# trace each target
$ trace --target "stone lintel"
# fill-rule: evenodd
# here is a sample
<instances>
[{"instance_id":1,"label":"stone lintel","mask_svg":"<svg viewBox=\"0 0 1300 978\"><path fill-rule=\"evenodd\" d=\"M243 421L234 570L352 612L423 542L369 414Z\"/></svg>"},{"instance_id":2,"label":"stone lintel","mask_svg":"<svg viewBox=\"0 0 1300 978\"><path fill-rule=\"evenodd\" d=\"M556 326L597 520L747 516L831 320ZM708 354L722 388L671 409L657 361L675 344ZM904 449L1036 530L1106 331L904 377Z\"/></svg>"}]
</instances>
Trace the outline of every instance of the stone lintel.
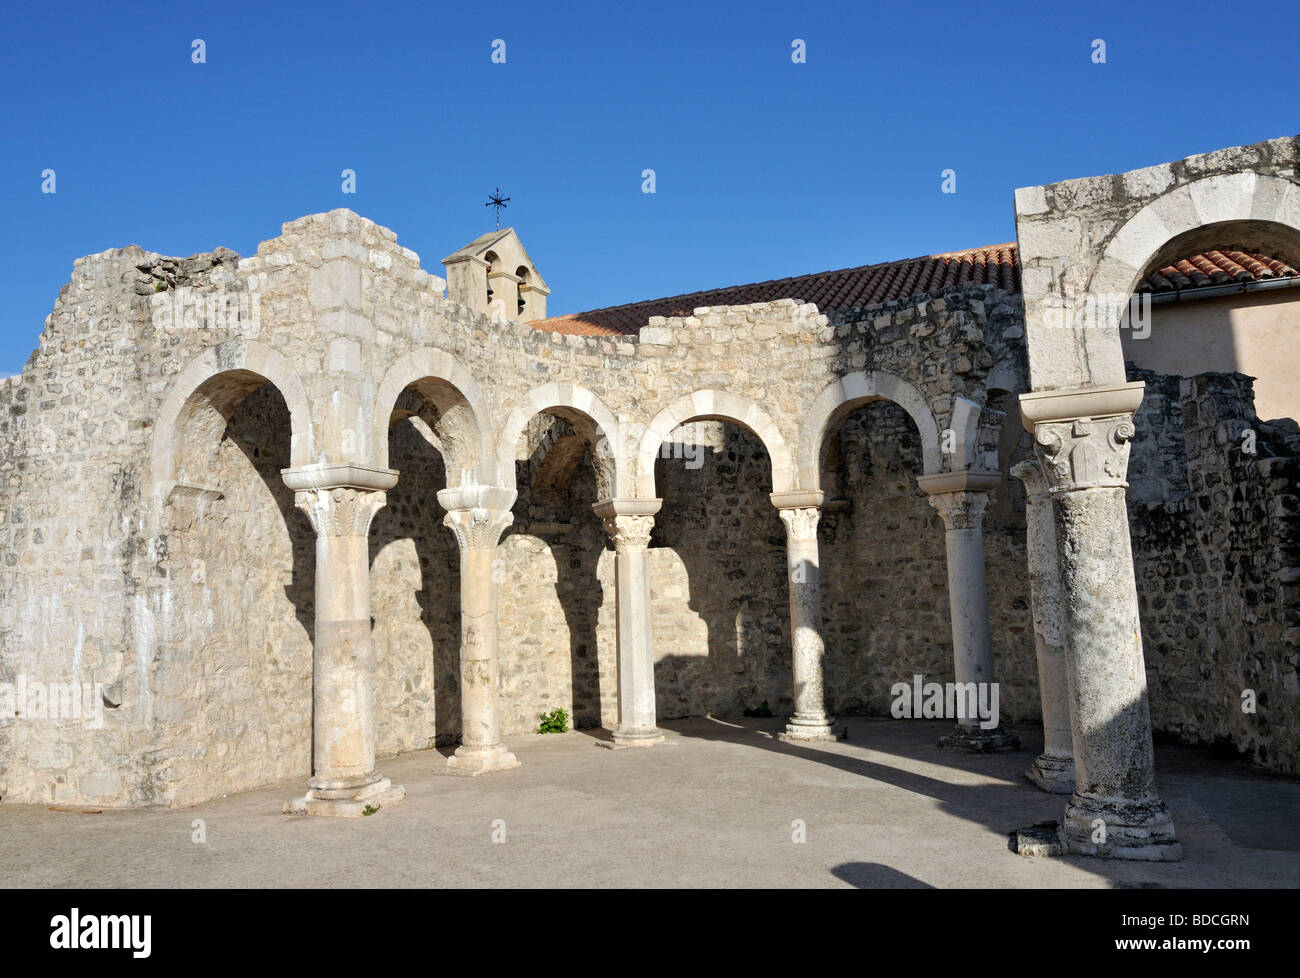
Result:
<instances>
[{"instance_id":1,"label":"stone lintel","mask_svg":"<svg viewBox=\"0 0 1300 978\"><path fill-rule=\"evenodd\" d=\"M824 501L824 492L819 490L798 490L785 492L775 492L770 494L771 503L779 509L814 508L821 508Z\"/></svg>"},{"instance_id":2,"label":"stone lintel","mask_svg":"<svg viewBox=\"0 0 1300 978\"><path fill-rule=\"evenodd\" d=\"M959 472L941 473L921 476L917 478L918 486L929 495L965 491L987 492L997 487L1001 481L1001 474L974 470L964 470Z\"/></svg>"},{"instance_id":3,"label":"stone lintel","mask_svg":"<svg viewBox=\"0 0 1300 978\"><path fill-rule=\"evenodd\" d=\"M662 505L663 500L658 498L640 499L616 499L612 498L597 502L592 508L596 515L603 520L611 519L618 516L652 516L658 513Z\"/></svg>"},{"instance_id":4,"label":"stone lintel","mask_svg":"<svg viewBox=\"0 0 1300 978\"><path fill-rule=\"evenodd\" d=\"M282 477L287 487L296 491L318 489L351 488L362 490L380 491L389 489L396 485L399 474L397 470L355 463L320 463L282 470Z\"/></svg>"},{"instance_id":5,"label":"stone lintel","mask_svg":"<svg viewBox=\"0 0 1300 978\"><path fill-rule=\"evenodd\" d=\"M1020 412L1025 430L1032 433L1038 424L1076 420L1086 418L1100 418L1134 414L1141 403L1145 385L1143 381L1115 385L1088 386L1031 392L1019 395Z\"/></svg>"}]
</instances>

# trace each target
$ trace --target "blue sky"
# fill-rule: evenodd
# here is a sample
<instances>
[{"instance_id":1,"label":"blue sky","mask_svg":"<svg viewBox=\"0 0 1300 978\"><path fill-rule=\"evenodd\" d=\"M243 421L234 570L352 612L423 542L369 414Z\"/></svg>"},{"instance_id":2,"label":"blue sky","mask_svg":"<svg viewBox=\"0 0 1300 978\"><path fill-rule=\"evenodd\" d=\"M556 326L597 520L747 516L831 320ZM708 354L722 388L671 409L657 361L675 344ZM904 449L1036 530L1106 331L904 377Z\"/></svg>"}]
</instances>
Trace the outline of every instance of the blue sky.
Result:
<instances>
[{"instance_id":1,"label":"blue sky","mask_svg":"<svg viewBox=\"0 0 1300 978\"><path fill-rule=\"evenodd\" d=\"M1276 5L1158 4L914 4L692 3L279 5L232 3L11 5L0 41L5 140L0 155L1 374L21 369L77 256L131 244L178 256L225 246L247 256L296 216L346 206L391 228L438 275L441 258L493 226L486 196L498 185L512 200L502 222L516 227L552 290L551 313L1012 240L1014 187L1149 165L1207 150L1300 132L1295 101L1300 74L1295 32ZM941 194L941 172L956 170L957 194ZM356 194L341 192L344 168L356 170ZM806 64L791 62L793 39L806 41ZM41 193L41 172L56 172L56 194ZM643 194L641 172L656 171L656 194ZM1106 41L1106 64L1090 60L1096 38ZM206 43L206 64L190 60L195 38ZM496 38L506 41L505 64L490 60Z\"/></svg>"}]
</instances>

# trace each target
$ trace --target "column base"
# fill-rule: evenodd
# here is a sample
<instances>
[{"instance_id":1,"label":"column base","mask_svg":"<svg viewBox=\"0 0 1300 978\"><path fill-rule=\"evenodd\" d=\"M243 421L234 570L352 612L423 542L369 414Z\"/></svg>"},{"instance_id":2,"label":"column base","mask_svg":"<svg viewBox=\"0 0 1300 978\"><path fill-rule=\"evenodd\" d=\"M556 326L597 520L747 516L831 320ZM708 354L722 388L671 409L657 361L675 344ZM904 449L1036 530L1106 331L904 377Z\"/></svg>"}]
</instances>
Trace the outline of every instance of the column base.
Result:
<instances>
[{"instance_id":1,"label":"column base","mask_svg":"<svg viewBox=\"0 0 1300 978\"><path fill-rule=\"evenodd\" d=\"M1059 857L1066 854L1060 831L1060 823L1048 821L1022 828L1012 833L1010 845L1012 851L1020 855L1032 857Z\"/></svg>"},{"instance_id":2,"label":"column base","mask_svg":"<svg viewBox=\"0 0 1300 978\"><path fill-rule=\"evenodd\" d=\"M598 746L614 750L620 749L648 747L663 743L665 738L661 730L655 727L647 728L617 728L613 731L611 739L597 741Z\"/></svg>"},{"instance_id":3,"label":"column base","mask_svg":"<svg viewBox=\"0 0 1300 978\"><path fill-rule=\"evenodd\" d=\"M1074 766L1072 758L1063 758L1042 754L1035 759L1030 768L1023 773L1026 779L1045 792L1057 794L1072 794L1075 789Z\"/></svg>"},{"instance_id":4,"label":"column base","mask_svg":"<svg viewBox=\"0 0 1300 978\"><path fill-rule=\"evenodd\" d=\"M777 735L778 740L789 742L833 742L847 738L847 728L835 729L834 718L828 715L812 716L801 716L797 714L789 719L786 729Z\"/></svg>"},{"instance_id":5,"label":"column base","mask_svg":"<svg viewBox=\"0 0 1300 978\"><path fill-rule=\"evenodd\" d=\"M468 748L462 744L448 759L444 773L455 775L474 776L517 768L521 766L521 762L502 743L488 748Z\"/></svg>"},{"instance_id":6,"label":"column base","mask_svg":"<svg viewBox=\"0 0 1300 978\"><path fill-rule=\"evenodd\" d=\"M1183 855L1181 844L1176 840L1172 819L1163 801L1157 799L1149 802L1107 801L1095 797L1081 796L1076 791L1067 805L1061 831L1061 837L1066 853L1143 861L1178 861ZM1098 836L1105 841L1095 841Z\"/></svg>"},{"instance_id":7,"label":"column base","mask_svg":"<svg viewBox=\"0 0 1300 978\"><path fill-rule=\"evenodd\" d=\"M941 737L938 743L939 748L975 753L982 753L1007 750L1019 750L1022 742L1018 736L1006 733L1000 727L989 730L959 724L954 733Z\"/></svg>"},{"instance_id":8,"label":"column base","mask_svg":"<svg viewBox=\"0 0 1300 978\"><path fill-rule=\"evenodd\" d=\"M403 800L407 796L403 787L393 785L389 779L375 775L365 779L350 779L339 781L309 780L309 789L304 797L284 802L283 809L284 814L300 814L341 817L361 817L379 810L383 806ZM357 782L348 785L347 780Z\"/></svg>"}]
</instances>

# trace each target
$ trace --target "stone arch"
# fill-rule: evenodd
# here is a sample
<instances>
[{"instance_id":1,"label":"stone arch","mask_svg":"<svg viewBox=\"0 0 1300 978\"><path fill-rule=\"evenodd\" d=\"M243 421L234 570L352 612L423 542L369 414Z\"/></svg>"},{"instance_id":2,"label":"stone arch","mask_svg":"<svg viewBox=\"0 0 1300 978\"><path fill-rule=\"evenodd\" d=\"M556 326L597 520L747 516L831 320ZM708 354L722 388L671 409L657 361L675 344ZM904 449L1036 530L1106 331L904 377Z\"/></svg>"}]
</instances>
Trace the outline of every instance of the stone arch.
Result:
<instances>
[{"instance_id":1,"label":"stone arch","mask_svg":"<svg viewBox=\"0 0 1300 978\"><path fill-rule=\"evenodd\" d=\"M888 400L900 406L911 417L917 428L921 439L924 475L938 473L942 466L938 425L928 403L914 386L893 374L882 371L868 371L849 374L826 387L813 403L803 423L799 445L799 488L813 490L820 488L821 449L828 431L849 412L860 405L877 400ZM976 409L973 424L977 428L979 413ZM969 439L974 443L973 427Z\"/></svg>"},{"instance_id":2,"label":"stone arch","mask_svg":"<svg viewBox=\"0 0 1300 978\"><path fill-rule=\"evenodd\" d=\"M221 426L248 393L267 383L272 384L284 399L291 416L291 457L293 466L310 464L313 453L313 433L310 406L303 383L293 365L281 354L257 342L244 340L231 340L203 351L190 360L173 382L160 407L153 437L151 460L151 476L156 489L175 482L182 473L186 431L194 422L209 427Z\"/></svg>"},{"instance_id":3,"label":"stone arch","mask_svg":"<svg viewBox=\"0 0 1300 978\"><path fill-rule=\"evenodd\" d=\"M631 491L627 477L626 450L623 444L622 428L611 410L589 389L567 382L550 382L528 392L512 410L502 430L495 457L502 487L515 488L515 468L514 455L525 427L532 418L541 413L549 412L575 424L579 428L591 428L595 439L594 462L606 470L598 476L606 483L611 498L622 498Z\"/></svg>"},{"instance_id":4,"label":"stone arch","mask_svg":"<svg viewBox=\"0 0 1300 978\"><path fill-rule=\"evenodd\" d=\"M770 416L752 400L742 395L725 391L703 390L681 397L656 415L637 446L637 471L636 482L639 496L651 497L655 495L654 472L656 457L664 440L679 425L698 420L718 420L736 423L756 436L768 452L772 467L772 492L788 492L795 488L794 460L784 437Z\"/></svg>"},{"instance_id":5,"label":"stone arch","mask_svg":"<svg viewBox=\"0 0 1300 978\"><path fill-rule=\"evenodd\" d=\"M369 454L381 468L388 465L388 432L395 415L409 416L416 412L398 403L408 389L413 389L420 400L436 409L440 417L437 433L447 456L445 460L449 484L456 480L456 472L472 472L475 481L492 483L493 474L479 471L483 466L492 464L492 450L486 398L470 371L450 354L435 348L423 348L402 356L386 372L375 393L372 441L367 454L363 447L362 457Z\"/></svg>"},{"instance_id":6,"label":"stone arch","mask_svg":"<svg viewBox=\"0 0 1300 978\"><path fill-rule=\"evenodd\" d=\"M1280 257L1300 261L1300 185L1282 178L1249 171L1205 177L1179 186L1137 210L1114 234L1087 277L1089 294L1131 295L1148 269L1183 255L1178 252L1222 245L1225 234L1244 247L1267 252L1281 251Z\"/></svg>"}]
</instances>

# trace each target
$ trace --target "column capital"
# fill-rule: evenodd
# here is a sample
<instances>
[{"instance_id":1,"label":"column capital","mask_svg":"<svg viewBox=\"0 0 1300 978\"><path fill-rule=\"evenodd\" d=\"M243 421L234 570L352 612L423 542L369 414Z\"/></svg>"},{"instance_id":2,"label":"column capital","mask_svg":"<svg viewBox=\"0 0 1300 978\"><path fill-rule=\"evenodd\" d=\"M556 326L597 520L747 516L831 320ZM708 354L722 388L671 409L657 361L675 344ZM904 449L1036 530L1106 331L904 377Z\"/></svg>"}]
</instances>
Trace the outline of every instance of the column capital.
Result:
<instances>
[{"instance_id":1,"label":"column capital","mask_svg":"<svg viewBox=\"0 0 1300 978\"><path fill-rule=\"evenodd\" d=\"M437 493L438 502L448 512L442 523L455 533L461 551L495 548L503 531L514 521L511 508L517 495L516 490L492 486L472 485L445 489Z\"/></svg>"},{"instance_id":2,"label":"column capital","mask_svg":"<svg viewBox=\"0 0 1300 978\"><path fill-rule=\"evenodd\" d=\"M1035 460L1025 460L1011 467L1009 474L1024 484L1029 502L1037 502L1046 498L1049 493L1049 486L1041 465Z\"/></svg>"},{"instance_id":3,"label":"column capital","mask_svg":"<svg viewBox=\"0 0 1300 978\"><path fill-rule=\"evenodd\" d=\"M931 506L939 512L948 531L981 528L983 515L990 499L986 491L950 491L930 495L928 499Z\"/></svg>"},{"instance_id":4,"label":"column capital","mask_svg":"<svg viewBox=\"0 0 1300 978\"><path fill-rule=\"evenodd\" d=\"M817 506L809 506L795 507L786 506L779 509L779 515L786 528L787 542L808 542L817 540L817 530L821 509Z\"/></svg>"},{"instance_id":5,"label":"column capital","mask_svg":"<svg viewBox=\"0 0 1300 978\"><path fill-rule=\"evenodd\" d=\"M366 537L375 514L386 504L386 494L383 490L361 489L349 486L301 489L295 492L295 504L310 520L318 536L337 537L349 536Z\"/></svg>"},{"instance_id":6,"label":"column capital","mask_svg":"<svg viewBox=\"0 0 1300 978\"><path fill-rule=\"evenodd\" d=\"M1094 488L1123 488L1127 486L1126 477L1131 441L1136 432L1131 414L1103 418L1083 418L1067 421L1037 423L1034 430L1034 449L1050 493L1061 493Z\"/></svg>"}]
</instances>

